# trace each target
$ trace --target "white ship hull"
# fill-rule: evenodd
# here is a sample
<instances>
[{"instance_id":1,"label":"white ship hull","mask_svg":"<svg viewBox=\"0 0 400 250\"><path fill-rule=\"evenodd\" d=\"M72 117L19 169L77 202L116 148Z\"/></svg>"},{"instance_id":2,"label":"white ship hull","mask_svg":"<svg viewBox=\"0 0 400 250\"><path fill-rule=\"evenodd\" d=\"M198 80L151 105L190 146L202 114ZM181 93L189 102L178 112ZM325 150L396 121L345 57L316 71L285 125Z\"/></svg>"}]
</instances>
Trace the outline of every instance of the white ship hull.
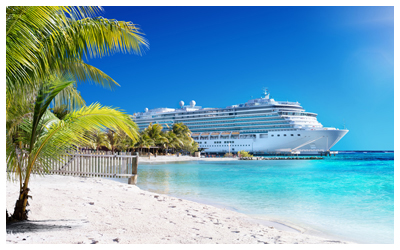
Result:
<instances>
[{"instance_id":1,"label":"white ship hull","mask_svg":"<svg viewBox=\"0 0 400 250\"><path fill-rule=\"evenodd\" d=\"M318 122L316 113L306 112L298 102L276 101L270 97L269 91L265 90L264 97L250 100L243 104L232 105L225 108L203 108L195 105L195 101L191 101L189 106L184 106L183 100L179 104L181 109L161 108L151 110L145 109L144 113L135 114L134 118L141 130L145 130L151 122L161 124L165 130L169 130L175 123L184 123L191 132L191 136L199 145L199 149L206 153L225 153L229 152L236 153L243 150L255 154L274 154L278 153L285 154L318 154L329 151L348 131L327 127Z\"/></svg>"},{"instance_id":2,"label":"white ship hull","mask_svg":"<svg viewBox=\"0 0 400 250\"><path fill-rule=\"evenodd\" d=\"M322 129L320 130L310 130L288 131L270 132L268 135L261 138L261 134L257 134L256 138L248 139L225 139L203 140L196 140L205 153L225 153L227 152L236 153L242 150L248 151L254 154L292 153L307 154L320 154L320 152L325 152L329 150L349 131L336 129L334 130L326 130Z\"/></svg>"}]
</instances>

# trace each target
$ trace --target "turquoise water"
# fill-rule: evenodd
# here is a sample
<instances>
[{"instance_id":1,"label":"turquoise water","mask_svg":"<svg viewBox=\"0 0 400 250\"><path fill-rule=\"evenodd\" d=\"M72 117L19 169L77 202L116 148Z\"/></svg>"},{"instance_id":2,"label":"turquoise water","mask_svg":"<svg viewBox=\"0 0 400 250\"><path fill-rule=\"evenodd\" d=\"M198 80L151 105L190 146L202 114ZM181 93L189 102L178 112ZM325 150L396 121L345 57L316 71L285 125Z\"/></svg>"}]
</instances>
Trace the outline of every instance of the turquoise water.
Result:
<instances>
[{"instance_id":1,"label":"turquoise water","mask_svg":"<svg viewBox=\"0 0 400 250\"><path fill-rule=\"evenodd\" d=\"M138 186L142 189L188 199L221 206L243 213L259 219L266 219L299 226L309 232L319 235L361 243L394 243L394 153L343 153L336 156L326 157L322 160L304 160L256 161L234 161L214 162L198 161L181 163L161 164L139 164L139 171Z\"/></svg>"}]
</instances>

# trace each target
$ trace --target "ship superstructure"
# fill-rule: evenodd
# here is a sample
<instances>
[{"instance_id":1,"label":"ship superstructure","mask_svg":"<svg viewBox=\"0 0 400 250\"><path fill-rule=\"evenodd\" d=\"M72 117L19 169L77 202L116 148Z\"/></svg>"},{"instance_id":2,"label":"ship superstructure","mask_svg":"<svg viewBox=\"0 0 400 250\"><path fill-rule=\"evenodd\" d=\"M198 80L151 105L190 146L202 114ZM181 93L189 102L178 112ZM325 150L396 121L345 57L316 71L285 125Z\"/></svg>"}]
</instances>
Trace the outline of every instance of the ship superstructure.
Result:
<instances>
[{"instance_id":1,"label":"ship superstructure","mask_svg":"<svg viewBox=\"0 0 400 250\"><path fill-rule=\"evenodd\" d=\"M170 108L159 108L150 110L146 108L144 112L134 114L133 118L140 130L144 129L151 123L159 123L166 129L171 128L174 123L184 123L190 130L193 138L206 153L221 153L230 152L235 153L242 150L260 154L281 153L316 154L327 151L341 139L349 131L325 127L317 121L317 114L305 111L298 102L276 101L270 97L270 93L265 89L263 97L250 100L243 104L234 105L223 108L203 108L196 105L195 101L191 101L189 105L185 106L183 101L179 102L180 108L176 109Z\"/></svg>"}]
</instances>

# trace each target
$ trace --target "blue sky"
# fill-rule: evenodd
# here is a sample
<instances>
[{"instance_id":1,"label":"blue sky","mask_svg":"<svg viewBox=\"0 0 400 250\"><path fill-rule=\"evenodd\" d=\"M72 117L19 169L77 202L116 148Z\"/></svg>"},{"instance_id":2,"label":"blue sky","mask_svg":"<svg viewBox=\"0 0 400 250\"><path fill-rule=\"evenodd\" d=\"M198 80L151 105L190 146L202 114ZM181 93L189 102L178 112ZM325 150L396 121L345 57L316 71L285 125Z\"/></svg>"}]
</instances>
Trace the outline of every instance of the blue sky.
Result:
<instances>
[{"instance_id":1,"label":"blue sky","mask_svg":"<svg viewBox=\"0 0 400 250\"><path fill-rule=\"evenodd\" d=\"M78 87L87 103L98 102L104 105L118 107L131 114L142 111L146 108L168 107L177 109L180 99L187 104L192 100L202 107L224 107L260 97L263 87L268 87L274 99L280 101L299 101L306 111L318 113L318 119L324 126L342 128L344 123L349 132L333 149L340 150L394 150L394 7L133 7L127 7L104 7L103 17L132 22L139 25L151 46L142 56L121 53L99 59L89 59L88 63L97 67L117 81L122 86L113 91L88 84L82 84Z\"/></svg>"}]
</instances>

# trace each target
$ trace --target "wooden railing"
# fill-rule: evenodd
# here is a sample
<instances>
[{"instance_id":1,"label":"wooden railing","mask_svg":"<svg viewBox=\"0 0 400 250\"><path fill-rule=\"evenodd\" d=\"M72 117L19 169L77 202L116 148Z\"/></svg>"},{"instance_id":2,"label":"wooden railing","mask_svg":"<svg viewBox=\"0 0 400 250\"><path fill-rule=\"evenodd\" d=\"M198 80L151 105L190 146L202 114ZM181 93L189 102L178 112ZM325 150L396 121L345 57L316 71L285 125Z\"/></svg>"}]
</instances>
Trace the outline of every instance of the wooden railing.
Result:
<instances>
[{"instance_id":1,"label":"wooden railing","mask_svg":"<svg viewBox=\"0 0 400 250\"><path fill-rule=\"evenodd\" d=\"M57 162L50 162L51 166L47 174L52 174L67 175L87 177L97 177L128 178L128 184L136 184L137 180L137 170L139 158L137 152L133 153L127 152L112 153L108 151L99 151L95 152L82 150L82 151L71 152L62 156L62 160Z\"/></svg>"}]
</instances>

